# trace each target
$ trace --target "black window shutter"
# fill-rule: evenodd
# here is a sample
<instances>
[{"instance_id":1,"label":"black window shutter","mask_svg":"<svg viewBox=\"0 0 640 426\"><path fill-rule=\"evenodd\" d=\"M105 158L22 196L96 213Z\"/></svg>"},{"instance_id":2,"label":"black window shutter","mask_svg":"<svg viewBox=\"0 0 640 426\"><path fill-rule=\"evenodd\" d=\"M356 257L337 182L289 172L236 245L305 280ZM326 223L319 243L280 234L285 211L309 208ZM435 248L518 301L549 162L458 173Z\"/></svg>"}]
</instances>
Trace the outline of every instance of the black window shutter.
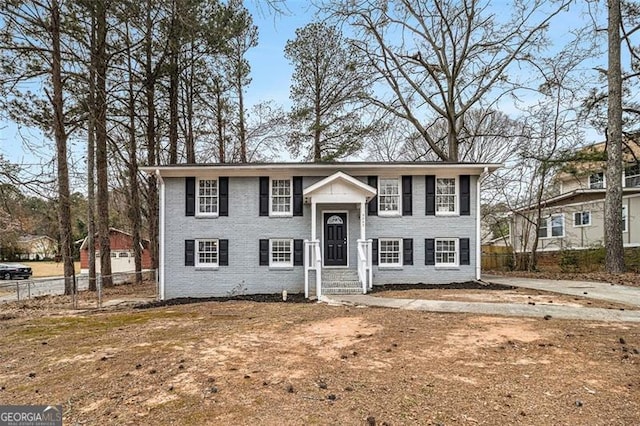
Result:
<instances>
[{"instance_id":1,"label":"black window shutter","mask_svg":"<svg viewBox=\"0 0 640 426\"><path fill-rule=\"evenodd\" d=\"M219 216L228 216L228 200L229 182L228 177L219 177L218 181L219 183Z\"/></svg>"},{"instance_id":2,"label":"black window shutter","mask_svg":"<svg viewBox=\"0 0 640 426\"><path fill-rule=\"evenodd\" d=\"M470 239L468 238L462 238L460 239L459 239L460 261L460 265L470 265Z\"/></svg>"},{"instance_id":3,"label":"black window shutter","mask_svg":"<svg viewBox=\"0 0 640 426\"><path fill-rule=\"evenodd\" d=\"M195 240L185 240L185 266L194 266L195 264Z\"/></svg>"},{"instance_id":4,"label":"black window shutter","mask_svg":"<svg viewBox=\"0 0 640 426\"><path fill-rule=\"evenodd\" d=\"M185 177L185 192L186 196L185 201L185 216L195 216L195 202L196 194L195 181L195 177Z\"/></svg>"},{"instance_id":5,"label":"black window shutter","mask_svg":"<svg viewBox=\"0 0 640 426\"><path fill-rule=\"evenodd\" d=\"M372 198L368 204L368 215L377 215L378 213L378 206L377 195L373 197ZM378 181L378 177L376 176L368 176L368 185L372 187L377 189Z\"/></svg>"},{"instance_id":6,"label":"black window shutter","mask_svg":"<svg viewBox=\"0 0 640 426\"><path fill-rule=\"evenodd\" d=\"M403 239L403 265L413 265L413 239L411 238L407 238Z\"/></svg>"},{"instance_id":7,"label":"black window shutter","mask_svg":"<svg viewBox=\"0 0 640 426\"><path fill-rule=\"evenodd\" d=\"M304 258L303 260L304 252L304 244L302 239L294 239L294 266L302 266L304 263Z\"/></svg>"},{"instance_id":8,"label":"black window shutter","mask_svg":"<svg viewBox=\"0 0 640 426\"><path fill-rule=\"evenodd\" d=\"M378 265L378 239L372 239L372 265Z\"/></svg>"},{"instance_id":9,"label":"black window shutter","mask_svg":"<svg viewBox=\"0 0 640 426\"><path fill-rule=\"evenodd\" d=\"M460 215L470 215L470 175L460 175Z\"/></svg>"},{"instance_id":10,"label":"black window shutter","mask_svg":"<svg viewBox=\"0 0 640 426\"><path fill-rule=\"evenodd\" d=\"M219 242L219 266L228 266L228 239L220 239Z\"/></svg>"},{"instance_id":11,"label":"black window shutter","mask_svg":"<svg viewBox=\"0 0 640 426\"><path fill-rule=\"evenodd\" d=\"M435 239L425 239L425 265L435 265Z\"/></svg>"},{"instance_id":12,"label":"black window shutter","mask_svg":"<svg viewBox=\"0 0 640 426\"><path fill-rule=\"evenodd\" d=\"M269 216L269 177L259 177L259 216Z\"/></svg>"},{"instance_id":13,"label":"black window shutter","mask_svg":"<svg viewBox=\"0 0 640 426\"><path fill-rule=\"evenodd\" d=\"M402 216L412 216L412 176L402 176Z\"/></svg>"},{"instance_id":14,"label":"black window shutter","mask_svg":"<svg viewBox=\"0 0 640 426\"><path fill-rule=\"evenodd\" d=\"M435 215L435 185L436 179L434 175L425 175L426 199L426 215Z\"/></svg>"},{"instance_id":15,"label":"black window shutter","mask_svg":"<svg viewBox=\"0 0 640 426\"><path fill-rule=\"evenodd\" d=\"M269 240L267 239L260 239L259 242L259 264L262 266L268 266L269 264Z\"/></svg>"},{"instance_id":16,"label":"black window shutter","mask_svg":"<svg viewBox=\"0 0 640 426\"><path fill-rule=\"evenodd\" d=\"M301 176L293 176L293 216L303 216L303 180Z\"/></svg>"}]
</instances>

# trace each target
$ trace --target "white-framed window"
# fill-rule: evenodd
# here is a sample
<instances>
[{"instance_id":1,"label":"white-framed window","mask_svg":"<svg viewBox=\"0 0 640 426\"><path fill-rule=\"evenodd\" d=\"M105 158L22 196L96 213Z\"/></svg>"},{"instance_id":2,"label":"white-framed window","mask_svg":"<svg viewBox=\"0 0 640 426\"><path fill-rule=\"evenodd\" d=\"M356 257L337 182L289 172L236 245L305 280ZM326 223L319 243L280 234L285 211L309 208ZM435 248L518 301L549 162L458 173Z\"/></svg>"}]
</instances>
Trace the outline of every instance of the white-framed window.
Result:
<instances>
[{"instance_id":1,"label":"white-framed window","mask_svg":"<svg viewBox=\"0 0 640 426\"><path fill-rule=\"evenodd\" d=\"M292 216L292 179L276 179L272 178L270 181L270 214L274 216Z\"/></svg>"},{"instance_id":2,"label":"white-framed window","mask_svg":"<svg viewBox=\"0 0 640 426\"><path fill-rule=\"evenodd\" d=\"M640 187L640 162L633 165L625 168L624 173L624 187Z\"/></svg>"},{"instance_id":3,"label":"white-framed window","mask_svg":"<svg viewBox=\"0 0 640 426\"><path fill-rule=\"evenodd\" d=\"M219 243L217 239L203 239L199 240L196 240L195 267L218 267L219 257Z\"/></svg>"},{"instance_id":4,"label":"white-framed window","mask_svg":"<svg viewBox=\"0 0 640 426\"><path fill-rule=\"evenodd\" d=\"M444 267L458 266L458 239L435 239L435 266L446 266Z\"/></svg>"},{"instance_id":5,"label":"white-framed window","mask_svg":"<svg viewBox=\"0 0 640 426\"><path fill-rule=\"evenodd\" d=\"M574 227L586 226L590 226L591 224L591 216L590 211L584 211L582 212L575 212L574 215Z\"/></svg>"},{"instance_id":6,"label":"white-framed window","mask_svg":"<svg viewBox=\"0 0 640 426\"><path fill-rule=\"evenodd\" d=\"M564 237L564 214L555 214L545 218L541 218L541 223L538 234L538 238L553 238Z\"/></svg>"},{"instance_id":7,"label":"white-framed window","mask_svg":"<svg viewBox=\"0 0 640 426\"><path fill-rule=\"evenodd\" d=\"M400 182L399 178L380 178L378 184L378 215L396 215L400 214Z\"/></svg>"},{"instance_id":8,"label":"white-framed window","mask_svg":"<svg viewBox=\"0 0 640 426\"><path fill-rule=\"evenodd\" d=\"M378 244L379 244L378 257L378 263L380 267L393 267L402 266L402 239L398 238L380 238Z\"/></svg>"},{"instance_id":9,"label":"white-framed window","mask_svg":"<svg viewBox=\"0 0 640 426\"><path fill-rule=\"evenodd\" d=\"M627 206L628 205L622 205L622 232L627 232L628 228L628 216L627 211L628 213Z\"/></svg>"},{"instance_id":10,"label":"white-framed window","mask_svg":"<svg viewBox=\"0 0 640 426\"><path fill-rule=\"evenodd\" d=\"M589 176L589 189L603 189L605 186L604 173L602 172L598 172L600 173L594 173Z\"/></svg>"},{"instance_id":11,"label":"white-framed window","mask_svg":"<svg viewBox=\"0 0 640 426\"><path fill-rule=\"evenodd\" d=\"M456 178L436 178L436 214L455 214L457 211L457 182Z\"/></svg>"},{"instance_id":12,"label":"white-framed window","mask_svg":"<svg viewBox=\"0 0 640 426\"><path fill-rule=\"evenodd\" d=\"M117 256L117 254L113 251L110 252L110 257L112 258L116 258Z\"/></svg>"},{"instance_id":13,"label":"white-framed window","mask_svg":"<svg viewBox=\"0 0 640 426\"><path fill-rule=\"evenodd\" d=\"M198 179L197 186L197 198L196 202L197 206L197 216L218 216L218 181L215 179Z\"/></svg>"},{"instance_id":14,"label":"white-framed window","mask_svg":"<svg viewBox=\"0 0 640 426\"><path fill-rule=\"evenodd\" d=\"M269 239L269 246L270 250L269 259L269 267L293 267L293 239Z\"/></svg>"}]
</instances>

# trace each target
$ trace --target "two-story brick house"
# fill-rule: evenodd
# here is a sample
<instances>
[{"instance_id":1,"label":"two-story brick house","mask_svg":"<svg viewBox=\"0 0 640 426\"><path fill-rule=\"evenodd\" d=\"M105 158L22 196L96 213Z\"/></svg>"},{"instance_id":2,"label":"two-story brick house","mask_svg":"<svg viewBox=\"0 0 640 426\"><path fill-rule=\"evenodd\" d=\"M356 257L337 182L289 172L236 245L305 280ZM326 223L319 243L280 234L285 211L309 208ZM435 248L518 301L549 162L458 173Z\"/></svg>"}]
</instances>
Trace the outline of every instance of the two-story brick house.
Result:
<instances>
[{"instance_id":1,"label":"two-story brick house","mask_svg":"<svg viewBox=\"0 0 640 426\"><path fill-rule=\"evenodd\" d=\"M401 283L448 283L478 279L480 272L479 203L480 177L500 167L495 164L439 163L387 163L352 162L348 163L303 163L180 165L142 168L146 172L156 174L159 180L160 202L160 298L224 296L239 294L303 293L307 296L340 292L365 292L374 285Z\"/></svg>"}]
</instances>

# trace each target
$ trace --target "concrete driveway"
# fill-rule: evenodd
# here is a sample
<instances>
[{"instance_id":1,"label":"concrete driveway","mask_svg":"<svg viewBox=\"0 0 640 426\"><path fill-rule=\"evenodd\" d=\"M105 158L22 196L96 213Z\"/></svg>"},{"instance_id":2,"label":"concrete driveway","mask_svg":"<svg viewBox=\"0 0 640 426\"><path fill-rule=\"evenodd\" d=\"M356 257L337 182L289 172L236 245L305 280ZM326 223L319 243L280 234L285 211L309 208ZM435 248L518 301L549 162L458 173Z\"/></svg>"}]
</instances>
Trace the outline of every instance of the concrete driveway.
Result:
<instances>
[{"instance_id":1,"label":"concrete driveway","mask_svg":"<svg viewBox=\"0 0 640 426\"><path fill-rule=\"evenodd\" d=\"M464 302L451 301L383 298L366 295L323 296L324 300L329 303L426 311L434 312L469 313L510 316L535 317L550 319L574 319L600 321L640 322L640 310L635 310L640 304L640 288L600 283L576 281L561 281L504 277L483 276L483 281L512 286L554 292L582 297L621 303L630 305L631 310L627 310L549 305L534 305L510 303Z\"/></svg>"}]
</instances>

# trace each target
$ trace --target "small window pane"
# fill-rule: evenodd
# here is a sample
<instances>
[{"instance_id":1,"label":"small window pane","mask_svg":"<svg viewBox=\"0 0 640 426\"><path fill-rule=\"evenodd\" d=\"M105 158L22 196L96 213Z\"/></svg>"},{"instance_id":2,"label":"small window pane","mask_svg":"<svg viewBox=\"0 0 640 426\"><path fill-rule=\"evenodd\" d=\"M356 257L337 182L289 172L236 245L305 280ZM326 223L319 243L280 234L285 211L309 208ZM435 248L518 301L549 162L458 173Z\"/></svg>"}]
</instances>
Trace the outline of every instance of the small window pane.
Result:
<instances>
[{"instance_id":1,"label":"small window pane","mask_svg":"<svg viewBox=\"0 0 640 426\"><path fill-rule=\"evenodd\" d=\"M563 217L561 216L553 216L551 219L551 227L552 233L550 234L554 237L559 237L564 235Z\"/></svg>"},{"instance_id":2,"label":"small window pane","mask_svg":"<svg viewBox=\"0 0 640 426\"><path fill-rule=\"evenodd\" d=\"M601 172L599 173L591 174L589 177L589 188L592 189L600 189L604 188L604 174L605 173Z\"/></svg>"},{"instance_id":3,"label":"small window pane","mask_svg":"<svg viewBox=\"0 0 640 426\"><path fill-rule=\"evenodd\" d=\"M281 180L273 179L271 182L271 212L277 214L286 214L291 212L291 181L287 179L285 180Z\"/></svg>"},{"instance_id":4,"label":"small window pane","mask_svg":"<svg viewBox=\"0 0 640 426\"><path fill-rule=\"evenodd\" d=\"M270 241L271 249L271 266L292 266L292 239L275 239Z\"/></svg>"},{"instance_id":5,"label":"small window pane","mask_svg":"<svg viewBox=\"0 0 640 426\"><path fill-rule=\"evenodd\" d=\"M640 163L635 164L629 167L625 168L625 187L640 187Z\"/></svg>"},{"instance_id":6,"label":"small window pane","mask_svg":"<svg viewBox=\"0 0 640 426\"><path fill-rule=\"evenodd\" d=\"M401 240L397 239L379 239L379 264L389 266L393 265L396 266L401 264L400 256L401 244Z\"/></svg>"},{"instance_id":7,"label":"small window pane","mask_svg":"<svg viewBox=\"0 0 640 426\"><path fill-rule=\"evenodd\" d=\"M435 255L436 259L436 265L456 265L456 240L452 239L448 240L442 240L438 239L440 240L436 240L436 250Z\"/></svg>"},{"instance_id":8,"label":"small window pane","mask_svg":"<svg viewBox=\"0 0 640 426\"><path fill-rule=\"evenodd\" d=\"M399 212L399 179L381 179L379 182L379 210L382 212Z\"/></svg>"},{"instance_id":9,"label":"small window pane","mask_svg":"<svg viewBox=\"0 0 640 426\"><path fill-rule=\"evenodd\" d=\"M209 180L199 179L198 196L198 212L205 214L217 214L218 210L218 191L217 180Z\"/></svg>"},{"instance_id":10,"label":"small window pane","mask_svg":"<svg viewBox=\"0 0 640 426\"><path fill-rule=\"evenodd\" d=\"M217 265L218 261L218 240L198 240L197 251L197 261L198 265L202 265L213 266Z\"/></svg>"},{"instance_id":11,"label":"small window pane","mask_svg":"<svg viewBox=\"0 0 640 426\"><path fill-rule=\"evenodd\" d=\"M436 178L436 208L437 212L455 212L456 210L455 178Z\"/></svg>"}]
</instances>

